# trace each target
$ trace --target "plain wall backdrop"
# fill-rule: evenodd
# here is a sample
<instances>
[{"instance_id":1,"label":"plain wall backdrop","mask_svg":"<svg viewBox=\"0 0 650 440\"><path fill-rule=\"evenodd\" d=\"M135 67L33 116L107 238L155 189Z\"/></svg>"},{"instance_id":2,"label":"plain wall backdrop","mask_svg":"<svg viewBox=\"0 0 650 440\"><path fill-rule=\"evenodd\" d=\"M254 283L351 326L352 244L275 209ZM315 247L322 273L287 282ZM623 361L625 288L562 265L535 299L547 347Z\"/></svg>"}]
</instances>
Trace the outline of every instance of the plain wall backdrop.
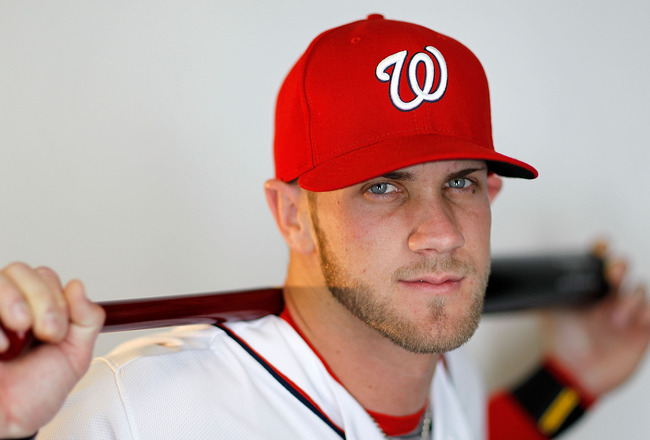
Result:
<instances>
[{"instance_id":1,"label":"plain wall backdrop","mask_svg":"<svg viewBox=\"0 0 650 440\"><path fill-rule=\"evenodd\" d=\"M650 6L644 1L561 0L451 1L257 1L249 0L37 1L1 0L0 11L0 266L15 260L54 267L64 280L81 277L94 301L278 285L283 282L287 252L265 203L262 183L273 174L271 147L274 99L281 80L314 36L324 30L378 12L390 18L417 22L454 37L470 47L483 62L491 85L494 137L498 150L534 164L541 173L537 181L508 180L494 207L493 248L494 254L587 248L594 238L604 236L632 262L633 279L647 281L650 268L649 204L647 170L649 164L650 66ZM535 362L539 344L536 313L488 317L469 345L492 388L509 383ZM647 439L650 434L650 365L647 360L634 378L590 412L587 421L566 435L565 439ZM102 353L132 334L101 335L96 353Z\"/></svg>"}]
</instances>

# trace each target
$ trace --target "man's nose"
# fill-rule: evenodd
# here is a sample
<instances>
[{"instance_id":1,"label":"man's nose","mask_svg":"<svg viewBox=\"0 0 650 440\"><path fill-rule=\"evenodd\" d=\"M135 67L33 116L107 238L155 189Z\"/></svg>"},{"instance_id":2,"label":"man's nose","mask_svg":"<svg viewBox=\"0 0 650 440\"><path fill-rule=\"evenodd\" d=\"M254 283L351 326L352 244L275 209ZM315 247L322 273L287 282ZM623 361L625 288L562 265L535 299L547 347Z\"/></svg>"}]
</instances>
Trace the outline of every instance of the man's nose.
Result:
<instances>
[{"instance_id":1,"label":"man's nose","mask_svg":"<svg viewBox=\"0 0 650 440\"><path fill-rule=\"evenodd\" d=\"M408 243L409 249L414 252L421 253L449 253L458 248L462 247L465 242L464 237L460 231L452 208L448 206L443 200L438 200L432 201L430 200L417 208L417 212L414 216L415 221L412 232L409 236Z\"/></svg>"}]
</instances>

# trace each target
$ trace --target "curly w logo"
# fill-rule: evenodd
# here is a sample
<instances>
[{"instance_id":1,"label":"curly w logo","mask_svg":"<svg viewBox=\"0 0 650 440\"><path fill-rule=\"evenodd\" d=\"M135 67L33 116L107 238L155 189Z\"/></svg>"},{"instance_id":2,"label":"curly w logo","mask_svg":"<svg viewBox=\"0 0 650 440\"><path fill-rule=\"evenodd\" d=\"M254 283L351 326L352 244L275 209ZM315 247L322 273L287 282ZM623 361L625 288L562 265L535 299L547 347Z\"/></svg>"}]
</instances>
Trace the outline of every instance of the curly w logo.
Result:
<instances>
[{"instance_id":1,"label":"curly w logo","mask_svg":"<svg viewBox=\"0 0 650 440\"><path fill-rule=\"evenodd\" d=\"M424 102L435 102L441 99L447 88L447 68L445 60L440 51L430 45L424 48L429 53L419 52L412 56L408 63L407 70L407 76L409 87L415 97L406 103L400 96L400 84L402 76L402 71L408 54L406 50L394 54L387 57L378 64L375 73L378 80L382 82L389 82L389 96L394 106L400 110L405 111L414 110ZM418 69L420 63L424 65L424 79L421 85L418 79ZM436 64L439 72L438 83L434 90L436 71ZM392 66L395 66L391 74L385 72Z\"/></svg>"}]
</instances>

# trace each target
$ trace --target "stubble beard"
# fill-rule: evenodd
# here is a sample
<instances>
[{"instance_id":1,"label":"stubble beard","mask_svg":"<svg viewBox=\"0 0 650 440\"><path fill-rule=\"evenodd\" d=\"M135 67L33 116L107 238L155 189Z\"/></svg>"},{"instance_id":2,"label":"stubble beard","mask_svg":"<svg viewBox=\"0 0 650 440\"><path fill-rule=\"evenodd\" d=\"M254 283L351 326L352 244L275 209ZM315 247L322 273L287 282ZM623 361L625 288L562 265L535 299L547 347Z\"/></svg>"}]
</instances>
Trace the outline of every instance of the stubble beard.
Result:
<instances>
[{"instance_id":1,"label":"stubble beard","mask_svg":"<svg viewBox=\"0 0 650 440\"><path fill-rule=\"evenodd\" d=\"M409 278L420 273L451 272L476 281L469 293L469 303L462 316L450 316L444 296L432 298L427 302L426 323L418 324L400 315L387 298L374 293L371 287L349 275L330 250L325 236L320 227L316 213L312 209L312 220L319 245L321 269L327 286L333 297L355 316L397 345L413 353L443 353L456 349L468 341L478 327L482 315L484 297L489 275L489 262L480 275L475 266L451 257L444 257L433 260L423 260L413 265L402 267L395 271L392 277L393 281Z\"/></svg>"}]
</instances>

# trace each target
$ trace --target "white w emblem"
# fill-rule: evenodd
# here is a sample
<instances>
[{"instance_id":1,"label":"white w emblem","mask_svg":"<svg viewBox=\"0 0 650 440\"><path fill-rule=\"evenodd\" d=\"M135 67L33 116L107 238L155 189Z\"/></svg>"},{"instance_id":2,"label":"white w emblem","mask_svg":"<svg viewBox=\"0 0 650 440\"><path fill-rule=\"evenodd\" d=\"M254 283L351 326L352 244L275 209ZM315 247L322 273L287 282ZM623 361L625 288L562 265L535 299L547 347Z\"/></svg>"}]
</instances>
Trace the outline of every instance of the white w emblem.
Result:
<instances>
[{"instance_id":1,"label":"white w emblem","mask_svg":"<svg viewBox=\"0 0 650 440\"><path fill-rule=\"evenodd\" d=\"M407 55L406 50L394 54L387 57L379 63L376 69L376 77L382 82L390 81L389 88L390 99L395 107L403 111L408 111L418 108L424 101L431 102L437 101L445 94L447 83L447 68L445 60L440 51L431 46L424 47L435 59L439 69L440 75L437 87L432 91L435 80L435 68L434 63L430 56L423 52L416 53L410 60L408 66L408 80L410 88L415 96L411 101L405 102L401 99L399 91L402 71ZM423 86L421 87L417 78L417 70L419 63L424 63L425 73ZM391 75L385 71L392 65L395 66Z\"/></svg>"}]
</instances>

